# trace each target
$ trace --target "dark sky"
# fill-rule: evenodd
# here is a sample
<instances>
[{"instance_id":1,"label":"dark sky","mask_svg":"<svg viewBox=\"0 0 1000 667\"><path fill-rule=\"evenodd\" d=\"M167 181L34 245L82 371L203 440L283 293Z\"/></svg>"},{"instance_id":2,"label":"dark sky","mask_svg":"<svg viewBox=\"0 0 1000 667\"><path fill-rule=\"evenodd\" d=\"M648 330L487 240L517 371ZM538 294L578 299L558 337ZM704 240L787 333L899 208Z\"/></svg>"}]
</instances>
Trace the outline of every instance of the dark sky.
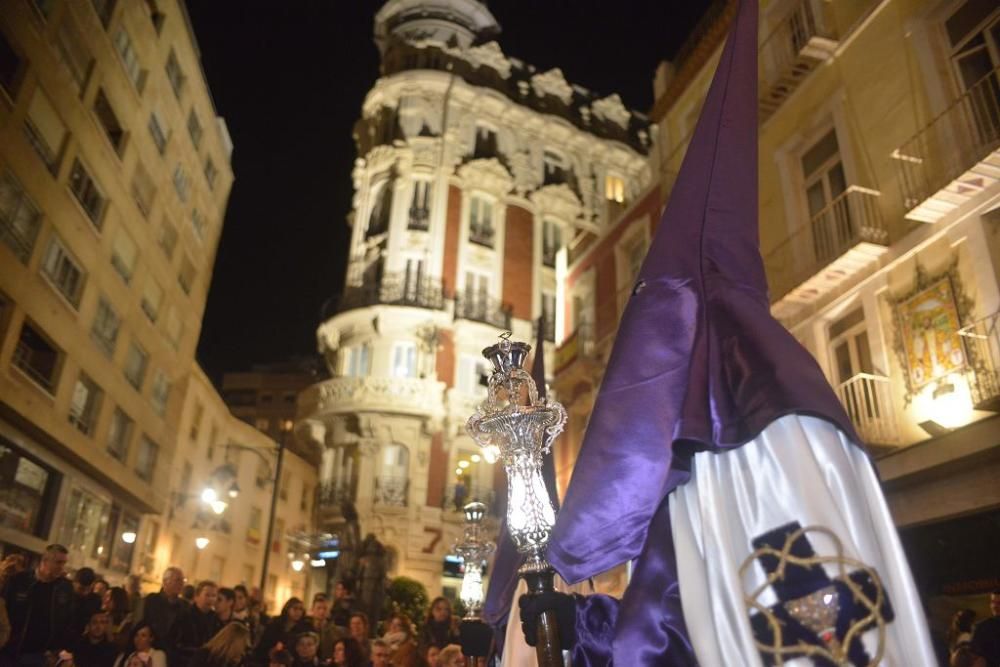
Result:
<instances>
[{"instance_id":1,"label":"dark sky","mask_svg":"<svg viewBox=\"0 0 1000 667\"><path fill-rule=\"evenodd\" d=\"M253 364L315 353L315 332L323 302L341 288L349 233L345 220L352 195L350 173L356 156L351 133L366 93L378 75L377 52L372 40L372 17L381 2L374 0L293 0L285 1L188 0L188 7L202 54L203 64L218 112L226 121L234 143L233 166L236 179L230 198L198 350L198 360L216 382L223 372L245 370ZM488 4L504 30L499 39L504 52L544 70L558 65L570 81L603 93L619 92L627 106L646 112L652 104L652 79L657 62L673 55L706 6L706 0L493 0Z\"/></svg>"}]
</instances>

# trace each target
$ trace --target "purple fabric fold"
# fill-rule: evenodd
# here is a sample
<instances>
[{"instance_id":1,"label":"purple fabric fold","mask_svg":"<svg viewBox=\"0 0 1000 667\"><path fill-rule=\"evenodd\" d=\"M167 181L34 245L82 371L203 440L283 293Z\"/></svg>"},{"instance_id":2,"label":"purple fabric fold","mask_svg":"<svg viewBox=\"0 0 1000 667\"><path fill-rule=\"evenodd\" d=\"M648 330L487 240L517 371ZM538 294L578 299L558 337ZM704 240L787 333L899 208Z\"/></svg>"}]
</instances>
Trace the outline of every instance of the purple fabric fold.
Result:
<instances>
[{"instance_id":1,"label":"purple fabric fold","mask_svg":"<svg viewBox=\"0 0 1000 667\"><path fill-rule=\"evenodd\" d=\"M669 492L684 480L683 470L691 453L699 449L722 451L748 442L771 421L794 411L826 418L854 439L853 427L815 360L770 314L757 230L757 1L742 0L682 167L622 318L617 337L548 550L548 558L567 582L574 583L638 557L650 536L652 518Z\"/></svg>"}]
</instances>

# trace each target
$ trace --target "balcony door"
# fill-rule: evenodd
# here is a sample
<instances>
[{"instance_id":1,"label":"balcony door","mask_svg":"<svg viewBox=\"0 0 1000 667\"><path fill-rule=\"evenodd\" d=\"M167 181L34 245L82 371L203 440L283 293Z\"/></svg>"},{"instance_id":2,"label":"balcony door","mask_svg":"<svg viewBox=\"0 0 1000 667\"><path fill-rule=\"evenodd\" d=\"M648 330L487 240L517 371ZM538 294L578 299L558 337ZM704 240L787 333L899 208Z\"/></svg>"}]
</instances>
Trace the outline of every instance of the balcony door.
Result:
<instances>
[{"instance_id":1,"label":"balcony door","mask_svg":"<svg viewBox=\"0 0 1000 667\"><path fill-rule=\"evenodd\" d=\"M863 424L879 417L881 412L876 393L877 389L872 380L874 371L867 329L862 309L858 308L831 324L829 331L830 347L835 373L835 385L846 410L855 424Z\"/></svg>"},{"instance_id":2,"label":"balcony door","mask_svg":"<svg viewBox=\"0 0 1000 667\"><path fill-rule=\"evenodd\" d=\"M465 315L473 319L484 320L488 314L490 295L490 276L485 273L473 271L466 271L464 291L465 307Z\"/></svg>"},{"instance_id":3,"label":"balcony door","mask_svg":"<svg viewBox=\"0 0 1000 667\"><path fill-rule=\"evenodd\" d=\"M420 286L423 281L424 271L424 261L417 259L407 259L403 279L403 300L408 303L418 303L420 292Z\"/></svg>"},{"instance_id":4,"label":"balcony door","mask_svg":"<svg viewBox=\"0 0 1000 667\"><path fill-rule=\"evenodd\" d=\"M815 259L823 265L837 258L855 236L854 228L844 194L847 188L846 178L835 129L831 129L802 155L801 162Z\"/></svg>"},{"instance_id":5,"label":"balcony door","mask_svg":"<svg viewBox=\"0 0 1000 667\"><path fill-rule=\"evenodd\" d=\"M1000 10L995 3L979 0L967 0L958 7L944 23L951 50L951 62L961 94L966 96L963 110L976 135L971 138L977 145L987 145L1000 140L1000 58Z\"/></svg>"}]
</instances>

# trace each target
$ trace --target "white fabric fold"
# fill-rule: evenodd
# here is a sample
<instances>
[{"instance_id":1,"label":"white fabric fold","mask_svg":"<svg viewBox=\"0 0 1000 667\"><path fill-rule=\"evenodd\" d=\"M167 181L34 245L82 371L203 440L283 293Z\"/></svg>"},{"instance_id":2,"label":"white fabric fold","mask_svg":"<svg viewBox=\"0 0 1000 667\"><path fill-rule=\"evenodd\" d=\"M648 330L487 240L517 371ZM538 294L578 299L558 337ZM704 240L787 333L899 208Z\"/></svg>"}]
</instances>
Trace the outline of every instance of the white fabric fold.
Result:
<instances>
[{"instance_id":1,"label":"white fabric fold","mask_svg":"<svg viewBox=\"0 0 1000 667\"><path fill-rule=\"evenodd\" d=\"M692 479L670 495L670 509L685 622L702 667L760 667L763 663L751 631L750 612L743 598L767 579L758 561L740 578L740 567L753 551L752 540L793 521L804 527L820 526L833 532L842 543L843 554L876 570L892 604L896 619L887 625L882 665L904 667L929 667L936 664L920 602L900 541L872 467L865 454L829 422L809 416L787 415L769 425L758 437L740 448L724 453L701 452L694 457ZM818 556L835 555L835 542L823 533L811 532L807 536ZM877 654L877 631L869 630L862 640L870 658ZM758 599L768 607L778 601L770 587ZM795 658L784 663L789 667L812 666L811 658ZM822 565L831 579L841 574L836 564Z\"/></svg>"}]
</instances>

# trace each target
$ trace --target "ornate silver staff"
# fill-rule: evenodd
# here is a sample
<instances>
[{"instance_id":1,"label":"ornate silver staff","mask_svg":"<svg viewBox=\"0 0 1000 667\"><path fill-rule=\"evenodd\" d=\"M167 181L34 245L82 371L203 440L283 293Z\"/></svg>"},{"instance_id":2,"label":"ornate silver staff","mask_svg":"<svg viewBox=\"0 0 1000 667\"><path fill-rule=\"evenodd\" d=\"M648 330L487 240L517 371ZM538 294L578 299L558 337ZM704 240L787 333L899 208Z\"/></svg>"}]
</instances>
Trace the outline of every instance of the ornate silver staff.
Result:
<instances>
[{"instance_id":1,"label":"ornate silver staff","mask_svg":"<svg viewBox=\"0 0 1000 667\"><path fill-rule=\"evenodd\" d=\"M555 519L555 511L542 476L542 456L548 452L555 437L563 430L567 417L565 409L557 402L539 398L536 384L522 366L531 348L527 343L509 341L510 332L501 336L501 342L484 350L483 354L493 365L487 398L467 422L467 431L480 445L496 454L504 467L508 481L507 526L514 545L526 559L519 571L531 593L552 592L554 571L543 556ZM547 610L539 619L536 647L540 667L561 667L563 662L555 613Z\"/></svg>"},{"instance_id":2,"label":"ornate silver staff","mask_svg":"<svg viewBox=\"0 0 1000 667\"><path fill-rule=\"evenodd\" d=\"M482 624L480 614L484 601L484 593L482 583L482 567L485 561L495 550L495 543L482 535L481 525L486 513L486 505L480 502L473 502L463 506L466 522L462 541L454 545L454 551L463 559L465 568L459 597L467 610L463 618L462 634L470 636L477 634L477 630L471 629L471 625L482 626L479 635L486 631L486 642L480 641L485 650L468 652L463 640L463 653L466 653L469 667L475 667L477 657L488 655L489 635L488 627Z\"/></svg>"}]
</instances>

